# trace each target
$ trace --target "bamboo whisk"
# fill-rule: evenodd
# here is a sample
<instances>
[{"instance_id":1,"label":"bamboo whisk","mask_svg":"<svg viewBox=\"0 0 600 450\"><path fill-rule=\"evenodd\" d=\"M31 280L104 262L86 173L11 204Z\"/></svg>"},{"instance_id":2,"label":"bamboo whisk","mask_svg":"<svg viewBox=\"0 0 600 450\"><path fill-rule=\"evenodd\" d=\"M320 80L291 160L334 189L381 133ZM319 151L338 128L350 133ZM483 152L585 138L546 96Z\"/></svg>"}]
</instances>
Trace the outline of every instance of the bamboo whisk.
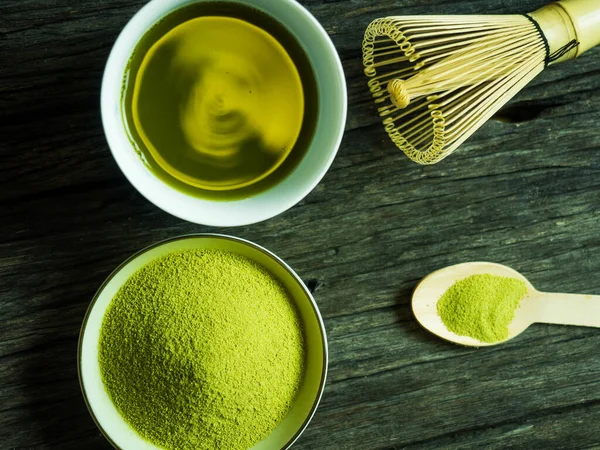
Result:
<instances>
[{"instance_id":1,"label":"bamboo whisk","mask_svg":"<svg viewBox=\"0 0 600 450\"><path fill-rule=\"evenodd\" d=\"M600 43L600 0L561 0L528 15L432 16L397 16L374 20L367 29L363 44L363 60L366 74L370 79L368 84L387 132L394 143L413 160L422 164L434 164L451 153L549 64L576 58L585 51Z\"/></svg>"}]
</instances>

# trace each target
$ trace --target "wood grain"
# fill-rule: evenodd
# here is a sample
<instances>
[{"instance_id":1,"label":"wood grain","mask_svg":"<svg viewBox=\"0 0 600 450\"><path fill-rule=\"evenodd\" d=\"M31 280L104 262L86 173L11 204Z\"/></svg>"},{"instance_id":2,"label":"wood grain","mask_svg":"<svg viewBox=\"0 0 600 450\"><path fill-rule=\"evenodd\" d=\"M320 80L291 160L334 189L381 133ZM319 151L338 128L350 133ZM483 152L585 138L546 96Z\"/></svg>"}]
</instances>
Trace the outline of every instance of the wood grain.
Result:
<instances>
[{"instance_id":1,"label":"wood grain","mask_svg":"<svg viewBox=\"0 0 600 450\"><path fill-rule=\"evenodd\" d=\"M110 271L133 252L161 239L191 232L220 231L255 241L283 257L312 286L325 319L330 341L330 376L321 407L296 449L600 448L600 333L594 329L537 325L506 345L483 349L459 348L422 331L410 313L410 293L419 279L442 266L473 260L487 260L506 264L522 272L537 288L549 291L600 294L600 242L598 212L600 201L600 47L578 60L548 69L451 157L436 166L422 167L409 161L389 142L373 110L360 61L362 32L372 19L393 14L524 13L542 6L546 0L306 0L302 2L324 25L339 50L348 77L350 107L346 136L334 165L320 185L300 205L266 223L234 229L215 229L189 224L167 215L143 199L127 182L112 159L102 132L99 110L99 90L104 62L121 28L145 2L141 0L1 0L0 5L0 395L0 449L109 449L85 410L76 375L76 348L80 324L91 297Z\"/></svg>"}]
</instances>

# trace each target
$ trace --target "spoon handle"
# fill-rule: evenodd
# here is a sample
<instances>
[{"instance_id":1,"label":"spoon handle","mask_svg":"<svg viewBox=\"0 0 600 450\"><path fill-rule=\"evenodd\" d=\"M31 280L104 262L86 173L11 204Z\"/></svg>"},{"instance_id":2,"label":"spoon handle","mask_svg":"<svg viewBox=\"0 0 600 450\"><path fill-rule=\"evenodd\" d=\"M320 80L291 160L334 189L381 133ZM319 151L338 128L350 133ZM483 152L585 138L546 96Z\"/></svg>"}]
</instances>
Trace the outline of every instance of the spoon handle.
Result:
<instances>
[{"instance_id":1,"label":"spoon handle","mask_svg":"<svg viewBox=\"0 0 600 450\"><path fill-rule=\"evenodd\" d=\"M557 293L540 293L539 300L539 308L536 313L536 322L554 324L594 327L600 327L600 296L594 295L569 294Z\"/></svg>"}]
</instances>

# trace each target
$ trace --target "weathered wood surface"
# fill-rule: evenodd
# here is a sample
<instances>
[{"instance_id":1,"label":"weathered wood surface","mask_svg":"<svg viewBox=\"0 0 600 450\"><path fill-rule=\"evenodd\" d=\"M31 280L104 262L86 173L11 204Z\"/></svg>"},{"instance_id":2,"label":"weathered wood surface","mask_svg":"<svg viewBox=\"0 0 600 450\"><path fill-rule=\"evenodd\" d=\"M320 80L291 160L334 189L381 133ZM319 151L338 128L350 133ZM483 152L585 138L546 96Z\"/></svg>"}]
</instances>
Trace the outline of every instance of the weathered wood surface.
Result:
<instances>
[{"instance_id":1,"label":"weathered wood surface","mask_svg":"<svg viewBox=\"0 0 600 450\"><path fill-rule=\"evenodd\" d=\"M523 272L539 289L600 294L600 127L600 49L593 50L580 60L550 68L516 98L506 115L514 119L526 114L532 120L516 123L492 120L455 154L436 166L422 167L410 162L389 143L373 112L361 68L360 49L362 31L373 18L394 14L527 12L543 5L546 0L306 0L302 1L325 26L339 50L347 73L350 103L346 137L330 173L306 200L281 216L261 224L235 229L214 229L193 225L169 216L143 199L126 181L111 158L102 132L99 111L99 88L104 63L118 33L144 0L0 0L0 449L109 449L85 409L76 376L76 346L81 320L95 290L116 265L138 249L161 239L191 232L216 231L237 235L264 245L286 259L313 288L325 319L330 341L330 375L321 407L296 449L471 448L600 448L600 330L537 325L507 345L479 350L462 348L441 341L422 330L410 314L409 299L416 282L434 269L463 261L488 260L507 264Z\"/></svg>"}]
</instances>

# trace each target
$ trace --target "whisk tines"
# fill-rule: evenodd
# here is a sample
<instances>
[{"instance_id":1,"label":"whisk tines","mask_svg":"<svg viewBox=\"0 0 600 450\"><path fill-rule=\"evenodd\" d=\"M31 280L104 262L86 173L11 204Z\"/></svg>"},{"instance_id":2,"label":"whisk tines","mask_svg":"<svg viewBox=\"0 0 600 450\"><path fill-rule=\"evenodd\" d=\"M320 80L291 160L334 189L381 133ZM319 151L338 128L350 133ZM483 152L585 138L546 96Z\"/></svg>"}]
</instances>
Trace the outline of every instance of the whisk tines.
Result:
<instances>
[{"instance_id":1,"label":"whisk tines","mask_svg":"<svg viewBox=\"0 0 600 450\"><path fill-rule=\"evenodd\" d=\"M600 41L600 33L580 47L577 33L583 27L566 26L572 18L568 13L598 12L597 24L600 29L600 7L590 7L586 0L564 0L558 4L554 4L528 15L466 16L400 16L377 19L367 28L363 44L363 61L366 75L370 78L368 84L387 132L394 143L414 161L424 164L436 163L451 153L551 62L573 58ZM591 27L588 16L586 24Z\"/></svg>"}]
</instances>

